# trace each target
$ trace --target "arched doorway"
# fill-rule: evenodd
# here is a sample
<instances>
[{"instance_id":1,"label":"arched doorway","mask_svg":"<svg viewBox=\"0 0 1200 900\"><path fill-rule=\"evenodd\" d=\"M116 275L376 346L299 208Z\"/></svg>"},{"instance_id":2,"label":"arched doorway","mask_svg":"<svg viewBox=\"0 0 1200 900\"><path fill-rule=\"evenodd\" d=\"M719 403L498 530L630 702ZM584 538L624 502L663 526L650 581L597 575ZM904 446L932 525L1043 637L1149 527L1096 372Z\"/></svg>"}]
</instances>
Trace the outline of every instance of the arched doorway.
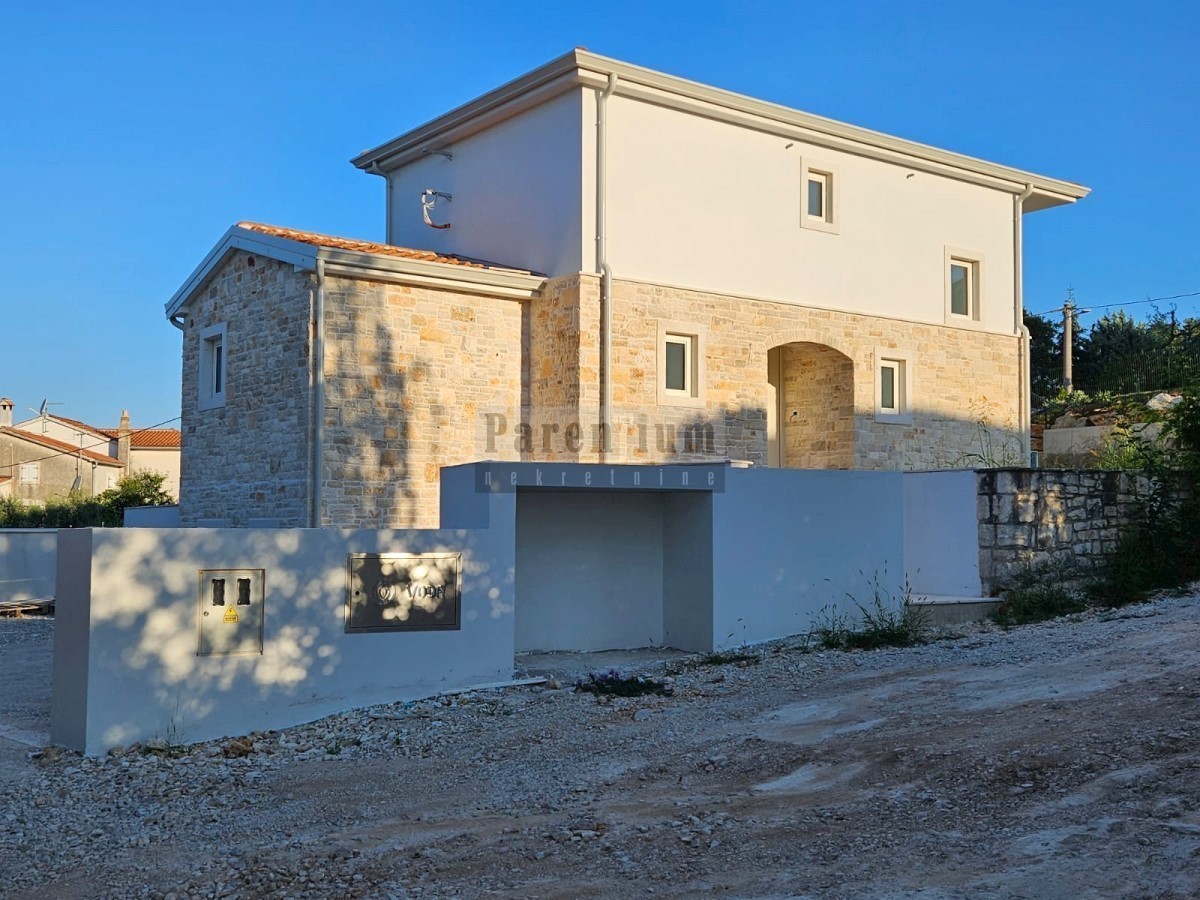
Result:
<instances>
[{"instance_id":1,"label":"arched doorway","mask_svg":"<svg viewBox=\"0 0 1200 900\"><path fill-rule=\"evenodd\" d=\"M849 357L827 345L795 341L768 350L768 382L770 387L767 406L768 466L773 467L816 469L848 469L854 467L854 363Z\"/></svg>"}]
</instances>

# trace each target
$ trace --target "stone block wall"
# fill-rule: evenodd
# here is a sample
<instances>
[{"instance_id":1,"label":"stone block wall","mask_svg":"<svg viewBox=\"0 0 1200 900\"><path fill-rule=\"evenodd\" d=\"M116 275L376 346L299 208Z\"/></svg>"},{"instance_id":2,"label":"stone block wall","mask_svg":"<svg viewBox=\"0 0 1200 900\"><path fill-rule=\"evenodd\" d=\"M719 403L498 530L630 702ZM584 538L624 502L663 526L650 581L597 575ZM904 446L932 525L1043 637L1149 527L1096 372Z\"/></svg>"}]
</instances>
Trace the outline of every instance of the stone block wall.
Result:
<instances>
[{"instance_id":1,"label":"stone block wall","mask_svg":"<svg viewBox=\"0 0 1200 900\"><path fill-rule=\"evenodd\" d=\"M852 360L829 347L804 342L781 347L782 408L784 412L780 424L783 437L785 465L793 468L848 469L854 467L854 364Z\"/></svg>"},{"instance_id":2,"label":"stone block wall","mask_svg":"<svg viewBox=\"0 0 1200 900\"><path fill-rule=\"evenodd\" d=\"M1115 549L1121 530L1135 520L1138 498L1149 489L1146 480L1133 473L1095 470L993 469L977 472L977 512L979 524L980 574L984 595L992 595L1012 577L1032 565L1055 564L1088 569Z\"/></svg>"},{"instance_id":3,"label":"stone block wall","mask_svg":"<svg viewBox=\"0 0 1200 900\"><path fill-rule=\"evenodd\" d=\"M523 302L511 299L331 276L326 283L325 391L323 515L324 525L372 527L436 527L438 523L440 468L486 458L518 460L514 431L521 405L523 377ZM503 416L509 429L489 450L485 442L488 415Z\"/></svg>"},{"instance_id":4,"label":"stone block wall","mask_svg":"<svg viewBox=\"0 0 1200 900\"><path fill-rule=\"evenodd\" d=\"M250 518L274 518L283 527L304 526L307 520L309 458L311 309L315 284L311 275L295 272L292 265L240 251L234 253L189 304L183 332L182 373L182 440L180 490L181 523L188 527L200 520L219 519L232 526L247 525ZM202 411L198 409L199 330L225 321L226 406Z\"/></svg>"},{"instance_id":5,"label":"stone block wall","mask_svg":"<svg viewBox=\"0 0 1200 900\"><path fill-rule=\"evenodd\" d=\"M964 328L901 321L617 279L613 291L614 418L617 422L651 418L664 423L707 423L713 425L724 456L767 465L768 350L788 344L824 345L848 359L853 425L837 433L839 443L821 450L828 464L844 465L848 459L854 468L907 470L977 465L979 455L1020 460L1019 425L1017 419L1019 381L1017 337ZM703 337L706 371L702 408L689 409L657 405L658 321L692 324ZM911 423L878 422L875 416L875 349L906 351L912 368ZM670 461L651 444L644 452L628 448L618 461Z\"/></svg>"}]
</instances>

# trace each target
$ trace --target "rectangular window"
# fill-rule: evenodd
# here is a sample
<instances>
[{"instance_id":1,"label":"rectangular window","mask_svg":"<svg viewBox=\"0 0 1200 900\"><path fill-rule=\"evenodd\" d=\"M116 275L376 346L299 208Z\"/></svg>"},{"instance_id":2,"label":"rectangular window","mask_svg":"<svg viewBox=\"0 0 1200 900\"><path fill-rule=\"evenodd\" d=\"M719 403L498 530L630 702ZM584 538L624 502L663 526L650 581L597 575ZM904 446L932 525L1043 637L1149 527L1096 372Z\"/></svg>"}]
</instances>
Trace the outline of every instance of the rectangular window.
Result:
<instances>
[{"instance_id":1,"label":"rectangular window","mask_svg":"<svg viewBox=\"0 0 1200 900\"><path fill-rule=\"evenodd\" d=\"M693 337L678 335L668 335L665 344L665 390L690 395L692 386L691 367L692 347Z\"/></svg>"},{"instance_id":2,"label":"rectangular window","mask_svg":"<svg viewBox=\"0 0 1200 900\"><path fill-rule=\"evenodd\" d=\"M899 362L886 360L881 363L880 372L880 410L893 413L897 411L897 389Z\"/></svg>"},{"instance_id":3,"label":"rectangular window","mask_svg":"<svg viewBox=\"0 0 1200 900\"><path fill-rule=\"evenodd\" d=\"M828 178L827 174L810 171L807 186L807 215L823 220L827 219L826 197L828 186Z\"/></svg>"},{"instance_id":4,"label":"rectangular window","mask_svg":"<svg viewBox=\"0 0 1200 900\"><path fill-rule=\"evenodd\" d=\"M19 484L32 485L40 483L40 462L20 463L19 472Z\"/></svg>"},{"instance_id":5,"label":"rectangular window","mask_svg":"<svg viewBox=\"0 0 1200 900\"><path fill-rule=\"evenodd\" d=\"M952 260L950 268L951 296L951 314L961 316L971 317L972 295L972 267L970 263L964 261Z\"/></svg>"},{"instance_id":6,"label":"rectangular window","mask_svg":"<svg viewBox=\"0 0 1200 900\"><path fill-rule=\"evenodd\" d=\"M912 420L912 355L909 351L878 347L875 352L875 421L891 424L911 424Z\"/></svg>"},{"instance_id":7,"label":"rectangular window","mask_svg":"<svg viewBox=\"0 0 1200 900\"><path fill-rule=\"evenodd\" d=\"M657 331L657 402L662 405L703 407L705 365L704 360L704 345L706 330L702 327L688 323L659 320Z\"/></svg>"},{"instance_id":8,"label":"rectangular window","mask_svg":"<svg viewBox=\"0 0 1200 900\"><path fill-rule=\"evenodd\" d=\"M227 378L226 324L221 324L201 329L198 378L199 382L199 409L203 410L225 406Z\"/></svg>"},{"instance_id":9,"label":"rectangular window","mask_svg":"<svg viewBox=\"0 0 1200 900\"><path fill-rule=\"evenodd\" d=\"M945 314L947 324L970 325L981 320L982 257L975 252L946 247L945 252Z\"/></svg>"},{"instance_id":10,"label":"rectangular window","mask_svg":"<svg viewBox=\"0 0 1200 900\"><path fill-rule=\"evenodd\" d=\"M801 210L800 223L802 227L834 234L838 233L838 195L840 191L839 177L835 168L825 162L803 159L801 167Z\"/></svg>"}]
</instances>

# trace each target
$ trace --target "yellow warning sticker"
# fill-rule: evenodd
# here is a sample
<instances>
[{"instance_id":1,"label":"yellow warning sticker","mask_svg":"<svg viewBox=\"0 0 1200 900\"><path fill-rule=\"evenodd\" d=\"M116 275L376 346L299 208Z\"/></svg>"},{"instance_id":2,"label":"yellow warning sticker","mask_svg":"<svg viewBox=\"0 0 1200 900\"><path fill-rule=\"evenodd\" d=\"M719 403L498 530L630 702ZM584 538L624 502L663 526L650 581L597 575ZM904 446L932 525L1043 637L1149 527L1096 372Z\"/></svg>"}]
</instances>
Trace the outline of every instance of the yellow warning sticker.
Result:
<instances>
[{"instance_id":1,"label":"yellow warning sticker","mask_svg":"<svg viewBox=\"0 0 1200 900\"><path fill-rule=\"evenodd\" d=\"M237 623L239 620L238 615L235 608L231 606L227 608L222 619L226 623Z\"/></svg>"}]
</instances>

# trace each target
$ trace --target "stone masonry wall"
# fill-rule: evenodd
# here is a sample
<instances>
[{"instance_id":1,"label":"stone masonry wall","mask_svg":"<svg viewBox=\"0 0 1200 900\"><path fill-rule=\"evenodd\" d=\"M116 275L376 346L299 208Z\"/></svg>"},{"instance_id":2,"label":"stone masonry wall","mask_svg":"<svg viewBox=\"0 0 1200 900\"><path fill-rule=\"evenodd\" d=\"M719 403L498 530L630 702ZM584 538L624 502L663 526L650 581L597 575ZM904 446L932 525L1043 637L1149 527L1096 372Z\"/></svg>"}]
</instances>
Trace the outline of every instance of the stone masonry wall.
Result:
<instances>
[{"instance_id":1,"label":"stone masonry wall","mask_svg":"<svg viewBox=\"0 0 1200 900\"><path fill-rule=\"evenodd\" d=\"M181 483L180 488L181 523L186 526L203 519L220 519L233 526L245 525L250 518L275 518L281 526L302 526L307 523L309 398L309 344L313 282L311 276L293 271L293 266L239 251L233 254L189 305L183 334ZM226 406L198 411L198 370L201 328L226 322Z\"/></svg>"},{"instance_id":2,"label":"stone masonry wall","mask_svg":"<svg viewBox=\"0 0 1200 900\"><path fill-rule=\"evenodd\" d=\"M854 468L909 470L978 464L975 454L1018 459L1018 338L964 328L915 323L619 280L614 283L614 420L618 423L648 419L679 426L700 423L712 425L723 455L767 465L766 408L769 398L767 353L773 347L801 342L828 346L852 361L853 463ZM704 333L706 374L702 409L657 405L657 345L659 320L693 325ZM912 424L875 422L875 351L878 347L910 352L912 371ZM618 461L663 461L675 458L648 441L648 446L618 446ZM583 288L596 279L581 275ZM581 316L584 329L595 320Z\"/></svg>"},{"instance_id":3,"label":"stone masonry wall","mask_svg":"<svg viewBox=\"0 0 1200 900\"><path fill-rule=\"evenodd\" d=\"M487 458L518 459L513 439L522 399L523 302L436 289L331 277L326 284L325 428L324 521L327 525L374 527L434 527L438 526L440 467ZM487 415L503 416L509 429L490 450L485 446Z\"/></svg>"},{"instance_id":4,"label":"stone masonry wall","mask_svg":"<svg viewBox=\"0 0 1200 900\"><path fill-rule=\"evenodd\" d=\"M785 466L798 468L847 469L854 467L854 362L828 346L801 343L783 346L781 354L781 373L784 414L782 423Z\"/></svg>"},{"instance_id":5,"label":"stone masonry wall","mask_svg":"<svg viewBox=\"0 0 1200 900\"><path fill-rule=\"evenodd\" d=\"M1139 492L1147 489L1146 481L1131 473L1099 470L993 469L977 472L980 561L980 578L985 595L993 595L1007 580L1032 565L1049 564L1087 568L1115 549L1121 529L1133 522Z\"/></svg>"}]
</instances>

